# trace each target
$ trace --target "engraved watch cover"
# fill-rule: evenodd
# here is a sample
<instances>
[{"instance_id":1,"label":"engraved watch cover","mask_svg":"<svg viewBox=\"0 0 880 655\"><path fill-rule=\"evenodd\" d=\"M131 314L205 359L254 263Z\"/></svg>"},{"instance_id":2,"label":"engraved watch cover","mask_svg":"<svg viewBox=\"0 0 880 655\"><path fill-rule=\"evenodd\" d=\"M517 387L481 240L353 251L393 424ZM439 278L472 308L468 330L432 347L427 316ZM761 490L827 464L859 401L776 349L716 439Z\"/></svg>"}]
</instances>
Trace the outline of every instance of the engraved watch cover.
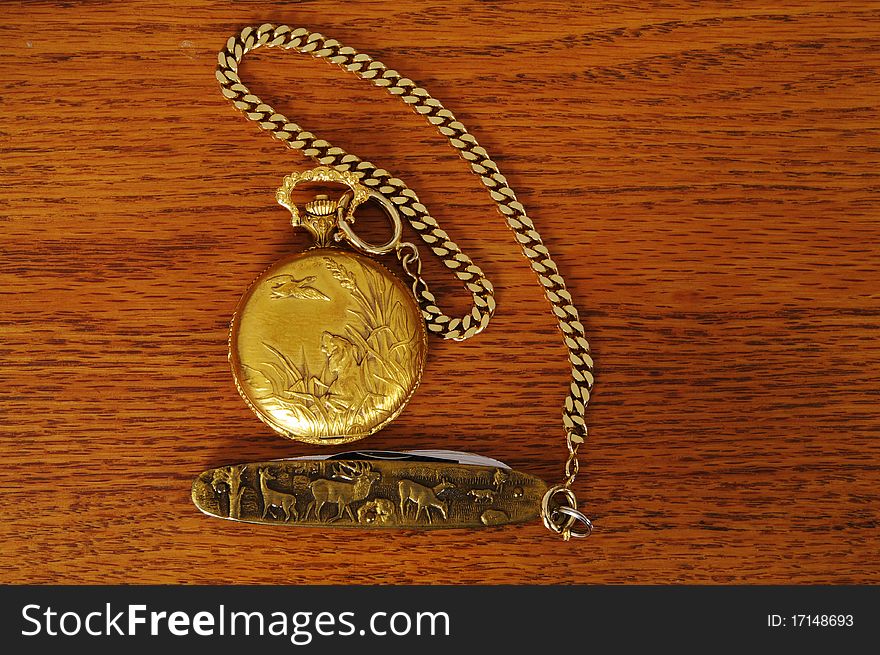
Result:
<instances>
[{"instance_id":1,"label":"engraved watch cover","mask_svg":"<svg viewBox=\"0 0 880 655\"><path fill-rule=\"evenodd\" d=\"M419 384L427 350L426 329L417 303L406 285L384 267L366 256L333 248L318 248L279 260L255 280L243 296L232 319L229 340L229 358L238 391L258 417L278 433L297 440L319 444L339 444L354 441L378 431L399 414Z\"/></svg>"}]
</instances>

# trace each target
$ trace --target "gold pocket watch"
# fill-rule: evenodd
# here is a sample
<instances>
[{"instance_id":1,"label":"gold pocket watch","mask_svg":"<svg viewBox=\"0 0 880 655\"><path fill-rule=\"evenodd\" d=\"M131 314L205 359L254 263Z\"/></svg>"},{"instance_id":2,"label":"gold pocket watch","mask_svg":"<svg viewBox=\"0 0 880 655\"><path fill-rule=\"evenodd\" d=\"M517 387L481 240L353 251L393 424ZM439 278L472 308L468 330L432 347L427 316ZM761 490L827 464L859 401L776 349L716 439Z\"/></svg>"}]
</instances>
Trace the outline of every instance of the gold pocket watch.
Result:
<instances>
[{"instance_id":1,"label":"gold pocket watch","mask_svg":"<svg viewBox=\"0 0 880 655\"><path fill-rule=\"evenodd\" d=\"M477 265L455 244L405 183L385 170L316 137L251 93L238 76L243 55L259 47L276 47L326 60L398 97L443 134L485 185L538 279L562 333L572 377L561 415L566 451L563 481L550 487L539 479L486 456L450 451L424 450L399 452L361 451L228 465L203 471L192 484L192 498L197 507L210 516L255 523L319 527L414 528L490 527L540 517L546 527L566 540L591 534L592 522L579 510L573 487L579 468L578 451L588 435L584 415L593 385L593 365L584 330L563 279L536 229L494 161L452 113L423 88L374 59L321 34L285 25L263 24L231 37L218 56L217 78L224 96L243 114L286 145L315 160L319 167L287 176L276 194L277 201L291 212L293 225L310 231L315 247L275 262L249 286L233 316L229 339L229 358L238 392L262 421L283 436L317 445L336 445L361 439L381 429L398 415L418 387L426 355L428 333L452 340L468 339L487 327L495 308L494 290ZM444 263L472 295L473 307L462 317L446 316L421 274L420 251L414 243L402 241L403 220L418 234L427 249ZM363 241L355 231L355 211L368 199L380 203L391 225L391 238L380 246ZM341 184L348 188L340 197L321 195L300 206L291 193L304 183ZM373 257L395 255L410 281L406 285Z\"/></svg>"},{"instance_id":2,"label":"gold pocket watch","mask_svg":"<svg viewBox=\"0 0 880 655\"><path fill-rule=\"evenodd\" d=\"M283 436L315 444L341 444L361 439L381 429L400 413L419 384L427 350L426 328L413 293L400 279L368 255L384 255L415 246L401 243L402 225L395 207L359 183L356 175L321 167L288 176L277 193L277 201L291 211L293 226L307 229L316 242L313 248L275 262L254 281L243 296L230 324L229 357L235 382L242 397L262 421ZM377 246L363 241L354 230L355 209L371 197L377 200L389 217L393 234L387 243ZM290 196L297 185L305 182L338 183L350 187L338 200L322 194L299 208ZM346 242L362 254L338 247Z\"/></svg>"}]
</instances>

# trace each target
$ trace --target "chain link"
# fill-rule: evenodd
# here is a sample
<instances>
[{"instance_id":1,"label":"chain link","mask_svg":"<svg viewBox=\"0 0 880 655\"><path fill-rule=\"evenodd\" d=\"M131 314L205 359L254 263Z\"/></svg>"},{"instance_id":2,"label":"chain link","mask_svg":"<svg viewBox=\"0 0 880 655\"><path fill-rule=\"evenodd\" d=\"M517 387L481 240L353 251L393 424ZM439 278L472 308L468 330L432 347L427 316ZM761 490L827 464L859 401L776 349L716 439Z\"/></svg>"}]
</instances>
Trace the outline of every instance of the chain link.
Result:
<instances>
[{"instance_id":1,"label":"chain link","mask_svg":"<svg viewBox=\"0 0 880 655\"><path fill-rule=\"evenodd\" d=\"M281 25L264 24L258 27L245 27L239 35L230 37L218 57L217 77L223 93L241 113L289 147L299 151L323 165L359 174L361 183L390 200L436 256L460 279L473 296L473 308L461 318L447 316L441 311L420 272L421 262L409 252L402 254L402 263L413 280L413 289L429 331L446 339L465 340L485 329L495 309L494 290L480 268L452 242L411 189L390 173L316 137L252 94L239 78L238 67L245 54L260 47L277 47L320 58L378 86L400 99L437 128L477 174L513 232L551 304L569 353L572 379L562 414L568 452L563 483L549 489L542 502L542 516L547 527L567 540L572 536L586 536L593 526L578 510L572 486L578 472L578 449L588 436L584 416L593 386L593 364L583 327L565 284L533 224L495 163L454 115L424 89L378 61L317 32ZM571 528L578 519L588 527L588 533L576 533Z\"/></svg>"}]
</instances>

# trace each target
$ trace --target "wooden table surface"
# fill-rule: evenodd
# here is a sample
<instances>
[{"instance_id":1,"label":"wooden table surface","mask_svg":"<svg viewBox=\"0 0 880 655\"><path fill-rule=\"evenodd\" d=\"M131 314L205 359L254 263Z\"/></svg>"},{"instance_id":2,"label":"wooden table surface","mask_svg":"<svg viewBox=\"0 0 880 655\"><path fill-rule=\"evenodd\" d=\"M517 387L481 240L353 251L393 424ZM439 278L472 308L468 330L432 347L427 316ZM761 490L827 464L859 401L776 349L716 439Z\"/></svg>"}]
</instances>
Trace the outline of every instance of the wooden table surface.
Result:
<instances>
[{"instance_id":1,"label":"wooden table surface","mask_svg":"<svg viewBox=\"0 0 880 655\"><path fill-rule=\"evenodd\" d=\"M645 2L630 3L396 1L213 4L208 2L19 3L4 10L0 66L0 227L0 467L0 583L813 583L880 582L880 417L878 156L880 145L880 2ZM315 448L280 439L256 420L235 391L226 360L227 324L241 292L268 263L305 245L273 198L282 176L311 164L244 121L221 97L214 76L217 50L242 26L264 22L307 26L375 56L423 85L457 114L497 161L543 235L571 288L594 348L597 379L577 493L597 527L592 539L563 543L537 523L475 532L329 532L236 524L203 517L190 502L190 481L202 468L309 453ZM352 76L302 55L275 50L256 53L242 69L255 92L320 136L405 178L453 238L485 271L497 289L498 311L487 332L465 343L432 341L424 383L401 418L362 446L383 449L442 447L486 454L552 481L559 479L564 451L559 409L569 381L564 349L547 305L514 240L479 183L436 133L400 103ZM426 271L445 309L465 312L469 299L442 266L431 260Z\"/></svg>"}]
</instances>

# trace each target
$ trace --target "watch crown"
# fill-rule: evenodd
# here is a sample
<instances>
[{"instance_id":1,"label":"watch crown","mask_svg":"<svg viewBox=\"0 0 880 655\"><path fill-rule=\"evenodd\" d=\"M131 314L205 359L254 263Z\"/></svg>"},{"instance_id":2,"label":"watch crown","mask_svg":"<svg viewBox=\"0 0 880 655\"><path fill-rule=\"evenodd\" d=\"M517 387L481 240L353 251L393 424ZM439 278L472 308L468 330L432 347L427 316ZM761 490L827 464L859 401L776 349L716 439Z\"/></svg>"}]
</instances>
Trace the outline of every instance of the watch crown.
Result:
<instances>
[{"instance_id":1,"label":"watch crown","mask_svg":"<svg viewBox=\"0 0 880 655\"><path fill-rule=\"evenodd\" d=\"M335 214L339 203L335 200L331 200L327 195L317 195L315 199L307 203L304 207L306 212L315 216L330 216Z\"/></svg>"}]
</instances>

